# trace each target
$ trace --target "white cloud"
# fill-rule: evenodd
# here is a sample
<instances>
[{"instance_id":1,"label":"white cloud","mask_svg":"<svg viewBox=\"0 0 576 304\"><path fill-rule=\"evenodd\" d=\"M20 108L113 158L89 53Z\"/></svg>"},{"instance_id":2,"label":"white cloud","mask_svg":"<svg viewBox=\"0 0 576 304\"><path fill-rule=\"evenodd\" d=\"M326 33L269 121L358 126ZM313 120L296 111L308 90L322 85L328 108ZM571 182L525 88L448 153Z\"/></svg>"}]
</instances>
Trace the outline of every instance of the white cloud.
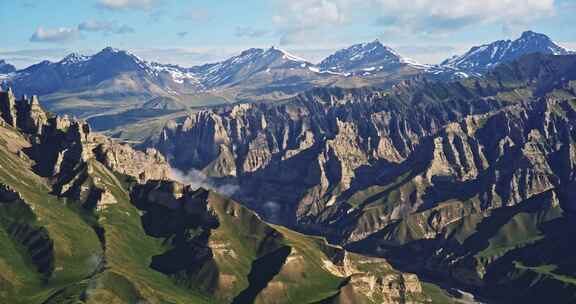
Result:
<instances>
[{"instance_id":1,"label":"white cloud","mask_svg":"<svg viewBox=\"0 0 576 304\"><path fill-rule=\"evenodd\" d=\"M509 32L520 27L525 27L531 22L540 18L554 15L555 11L554 0L377 0L276 0L278 5L277 13L273 17L273 22L282 36L282 43L292 43L304 41L314 33L335 31L338 26L349 23L355 23L376 24L389 33L400 35L418 35L443 34L464 29L471 25L486 24L501 24L503 28Z\"/></svg>"},{"instance_id":2,"label":"white cloud","mask_svg":"<svg viewBox=\"0 0 576 304\"><path fill-rule=\"evenodd\" d=\"M200 171L193 169L187 172L182 171L171 167L171 175L172 179L190 186L195 189L202 188L214 191L225 196L231 197L239 190L239 186L232 184L217 184L213 182L210 178Z\"/></svg>"},{"instance_id":3,"label":"white cloud","mask_svg":"<svg viewBox=\"0 0 576 304\"><path fill-rule=\"evenodd\" d=\"M38 27L30 38L30 42L38 42L57 43L68 42L76 40L80 37L79 32L76 28L71 28L63 27L51 29L49 28Z\"/></svg>"},{"instance_id":4,"label":"white cloud","mask_svg":"<svg viewBox=\"0 0 576 304\"><path fill-rule=\"evenodd\" d=\"M389 14L399 15L410 14L426 15L449 19L465 17L479 17L483 19L491 19L505 17L525 17L531 15L537 15L543 12L547 13L553 11L554 5L554 0L485 0L481 1L473 0L452 0L448 1L428 0L415 0L411 1L399 0L371 0Z\"/></svg>"},{"instance_id":5,"label":"white cloud","mask_svg":"<svg viewBox=\"0 0 576 304\"><path fill-rule=\"evenodd\" d=\"M75 27L43 28L45 27L39 26L29 39L32 42L56 43L71 42L81 38L81 32L102 32L108 34L125 34L134 32L133 28L125 24L121 25L111 21L105 21L89 20L82 23Z\"/></svg>"},{"instance_id":6,"label":"white cloud","mask_svg":"<svg viewBox=\"0 0 576 304\"><path fill-rule=\"evenodd\" d=\"M373 4L380 14L376 23L392 31L425 34L440 34L460 30L471 25L485 23L500 23L505 28L512 28L517 25L524 26L534 20L555 14L554 0L453 0L449 1L427 0L416 0L412 1L398 0L372 0Z\"/></svg>"},{"instance_id":7,"label":"white cloud","mask_svg":"<svg viewBox=\"0 0 576 304\"><path fill-rule=\"evenodd\" d=\"M180 21L188 21L198 23L211 21L212 20L212 16L209 11L201 8L192 8L179 14L176 19Z\"/></svg>"},{"instance_id":8,"label":"white cloud","mask_svg":"<svg viewBox=\"0 0 576 304\"><path fill-rule=\"evenodd\" d=\"M309 34L319 29L326 28L330 28L331 26L343 24L348 20L348 13L352 9L351 5L359 5L361 0L280 0L278 3L277 13L273 16L273 22L278 29L282 36L281 44L288 44L304 40L306 38L310 38Z\"/></svg>"},{"instance_id":9,"label":"white cloud","mask_svg":"<svg viewBox=\"0 0 576 304\"><path fill-rule=\"evenodd\" d=\"M281 8L281 14L277 14L273 18L274 23L280 26L288 26L293 25L299 28L308 29L316 28L321 26L342 23L344 20L344 9L343 5L350 1L318 0L297 0L293 1L285 1Z\"/></svg>"},{"instance_id":10,"label":"white cloud","mask_svg":"<svg viewBox=\"0 0 576 304\"><path fill-rule=\"evenodd\" d=\"M0 50L0 58L5 59L10 63L15 65L18 68L24 68L30 65L38 63L44 60L56 61L61 59L71 51L63 48L43 48L41 49L35 49L13 50Z\"/></svg>"},{"instance_id":11,"label":"white cloud","mask_svg":"<svg viewBox=\"0 0 576 304\"><path fill-rule=\"evenodd\" d=\"M99 0L98 5L99 7L112 10L147 10L151 9L158 4L159 0Z\"/></svg>"},{"instance_id":12,"label":"white cloud","mask_svg":"<svg viewBox=\"0 0 576 304\"><path fill-rule=\"evenodd\" d=\"M269 32L269 31L265 29L259 29L251 27L237 27L235 33L236 36L238 37L257 38L265 36L270 33Z\"/></svg>"},{"instance_id":13,"label":"white cloud","mask_svg":"<svg viewBox=\"0 0 576 304\"><path fill-rule=\"evenodd\" d=\"M78 30L88 32L101 32L109 34L120 34L133 33L135 30L131 27L125 24L121 25L120 26L117 22L111 21L88 20L78 25Z\"/></svg>"}]
</instances>

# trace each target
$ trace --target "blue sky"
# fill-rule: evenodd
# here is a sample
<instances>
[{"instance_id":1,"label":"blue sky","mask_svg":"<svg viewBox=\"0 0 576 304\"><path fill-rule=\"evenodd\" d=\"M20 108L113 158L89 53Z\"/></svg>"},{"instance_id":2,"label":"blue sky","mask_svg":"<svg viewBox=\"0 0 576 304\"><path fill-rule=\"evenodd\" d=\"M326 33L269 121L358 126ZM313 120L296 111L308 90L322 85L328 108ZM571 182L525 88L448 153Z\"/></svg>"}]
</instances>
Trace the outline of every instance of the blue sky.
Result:
<instances>
[{"instance_id":1,"label":"blue sky","mask_svg":"<svg viewBox=\"0 0 576 304\"><path fill-rule=\"evenodd\" d=\"M210 1L192 0L86 0L79 1L49 0L0 0L0 26L3 30L0 48L0 58L22 67L42 59L57 60L72 51L89 54L108 46L129 50L146 59L188 66L222 59L250 47L278 46L314 62L333 51L351 44L378 39L398 50L401 54L426 63L436 63L449 56L463 52L471 46L499 39L515 38L520 32L529 29L548 34L552 39L569 48L576 48L576 0L308 0L214 0Z\"/></svg>"}]
</instances>

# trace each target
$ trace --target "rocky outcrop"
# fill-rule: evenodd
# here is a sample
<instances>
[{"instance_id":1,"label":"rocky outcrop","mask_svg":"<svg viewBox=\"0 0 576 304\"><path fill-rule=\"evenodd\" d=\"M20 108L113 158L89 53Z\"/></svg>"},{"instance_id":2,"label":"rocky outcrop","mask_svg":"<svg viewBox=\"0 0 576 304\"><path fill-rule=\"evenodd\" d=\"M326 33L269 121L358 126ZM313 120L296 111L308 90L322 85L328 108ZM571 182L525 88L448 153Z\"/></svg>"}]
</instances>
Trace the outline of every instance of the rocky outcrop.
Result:
<instances>
[{"instance_id":1,"label":"rocky outcrop","mask_svg":"<svg viewBox=\"0 0 576 304\"><path fill-rule=\"evenodd\" d=\"M5 92L0 92L0 109L2 113L2 120L7 124L12 127L16 127L17 122L16 103L16 99L11 89L9 89Z\"/></svg>"},{"instance_id":2,"label":"rocky outcrop","mask_svg":"<svg viewBox=\"0 0 576 304\"><path fill-rule=\"evenodd\" d=\"M89 125L84 121L73 119L67 116L51 116L42 109L36 96L28 99L25 95L21 100L17 100L10 89L6 92L0 92L0 112L3 122L18 130L27 136L31 146L22 151L35 163L34 168L38 174L51 179L55 193L79 199L99 191L106 193L106 189L100 189L90 176L90 161L96 160L115 172L134 177L140 182L144 182L150 179L168 179L170 175L170 169L163 156L159 155L155 150L137 151L126 145L120 144L101 136L96 136L91 133Z\"/></svg>"},{"instance_id":3,"label":"rocky outcrop","mask_svg":"<svg viewBox=\"0 0 576 304\"><path fill-rule=\"evenodd\" d=\"M41 107L36 96L29 98L25 96L20 100L17 101L11 89L9 89L5 92L0 92L0 111L2 114L2 120L10 126L21 129L27 133L31 133L40 135L44 126L48 120L48 116Z\"/></svg>"},{"instance_id":4,"label":"rocky outcrop","mask_svg":"<svg viewBox=\"0 0 576 304\"><path fill-rule=\"evenodd\" d=\"M116 143L110 140L102 140L104 143L99 143L93 150L96 158L106 166L112 170L130 176L137 177L139 182L145 182L148 180L159 180L168 179L171 173L165 159L157 150L148 148L144 151L136 151L127 145Z\"/></svg>"},{"instance_id":5,"label":"rocky outcrop","mask_svg":"<svg viewBox=\"0 0 576 304\"><path fill-rule=\"evenodd\" d=\"M43 110L36 96L29 98L25 96L18 101L10 89L5 92L0 92L0 115L2 123L17 130L26 136L29 145L20 148L17 153L34 162L33 167L37 174L50 179L54 193L84 201L84 205L100 209L113 201L110 197L109 190L101 183L90 176L94 167L89 164L94 161L99 162L114 172L134 177L138 182L144 182L150 179L162 180L170 178L170 169L163 156L153 149L148 149L144 151L137 151L126 145L120 144L102 136L95 136L91 133L89 125L85 122L65 116L52 116Z\"/></svg>"},{"instance_id":6,"label":"rocky outcrop","mask_svg":"<svg viewBox=\"0 0 576 304\"><path fill-rule=\"evenodd\" d=\"M17 104L18 118L17 126L21 129L28 133L41 134L44 126L48 120L48 116L41 107L38 100L37 96L33 96L29 99L25 97Z\"/></svg>"}]
</instances>

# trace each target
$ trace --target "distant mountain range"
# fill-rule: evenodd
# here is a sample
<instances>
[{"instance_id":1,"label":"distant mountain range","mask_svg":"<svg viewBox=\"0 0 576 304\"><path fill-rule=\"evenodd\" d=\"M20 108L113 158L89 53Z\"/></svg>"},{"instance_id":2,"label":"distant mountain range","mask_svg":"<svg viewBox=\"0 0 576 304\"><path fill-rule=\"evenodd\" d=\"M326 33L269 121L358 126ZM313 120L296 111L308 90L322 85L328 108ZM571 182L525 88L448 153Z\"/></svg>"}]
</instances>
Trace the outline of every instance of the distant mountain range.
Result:
<instances>
[{"instance_id":1,"label":"distant mountain range","mask_svg":"<svg viewBox=\"0 0 576 304\"><path fill-rule=\"evenodd\" d=\"M141 122L141 117L152 118L157 131L164 119L157 119L159 115L179 115L183 117L192 108L239 102L272 102L287 99L305 91L318 87L358 88L363 87L390 88L401 81L421 75L434 80L451 80L480 75L502 63L509 62L529 53L539 53L559 55L570 54L570 51L558 45L545 35L527 31L517 40L503 40L471 48L467 53L446 60L438 65L425 65L403 56L377 40L367 43L357 44L338 51L316 64L274 47L267 49L253 48L220 62L191 67L185 67L146 61L128 52L108 47L91 56L72 54L57 62L44 61L21 70L16 70L12 66L0 60L0 82L12 87L17 94L40 95L46 108L51 111L62 114L70 114L87 119L99 117L95 127L100 130L109 130L111 119L114 126L128 121L124 115L128 110L131 118Z\"/></svg>"},{"instance_id":2,"label":"distant mountain range","mask_svg":"<svg viewBox=\"0 0 576 304\"><path fill-rule=\"evenodd\" d=\"M370 43L356 45L333 54L317 65L275 47L267 49L254 48L246 50L238 55L220 62L202 65L188 68L146 61L126 51L114 49L109 47L92 56L72 54L57 62L44 61L19 71L7 71L15 90L23 93L45 95L61 91L70 91L95 86L101 86L107 82L118 82L118 78L130 78L130 82L122 82L125 86L158 94L162 93L176 95L240 86L260 85L273 83L276 87L283 82L292 85L303 81L310 83L321 80L358 76L363 77L372 76L378 73L394 73L403 67L413 67L422 70L428 67L400 56L393 50L378 41Z\"/></svg>"},{"instance_id":3,"label":"distant mountain range","mask_svg":"<svg viewBox=\"0 0 576 304\"><path fill-rule=\"evenodd\" d=\"M189 68L146 61L128 52L111 48L106 48L92 56L72 54L57 62L44 61L19 71L4 61L0 61L0 73L11 75L2 77L15 87L16 92L31 94L47 95L59 92L71 92L93 88L98 88L102 93L116 95L140 95L144 92L152 97L163 96L178 96L233 87L237 87L234 93L227 95L235 97L246 87L252 89L272 86L274 90L290 95L308 88L321 85L337 85L345 81L348 86L378 85L386 82L381 79L350 84L344 78L373 78L377 76L394 74L405 68L411 70L404 74L410 75L421 73L433 75L441 73L461 76L481 74L503 62L509 62L529 53L539 53L559 55L566 55L572 52L554 43L547 35L526 31L517 40L502 40L474 47L464 54L445 60L439 65L425 65L404 57L378 40L368 43L357 44L338 51L316 64L274 47L267 49L249 49L224 61Z\"/></svg>"},{"instance_id":4,"label":"distant mountain range","mask_svg":"<svg viewBox=\"0 0 576 304\"><path fill-rule=\"evenodd\" d=\"M155 104L155 108L173 108L176 103L183 110L191 107L234 102L271 101L285 99L312 88L328 86L351 87L372 86L389 87L401 80L421 73L423 69L404 60L379 42L373 42L374 48L365 59L358 62L358 66L348 63L337 69L324 68L328 63L316 65L275 47L267 49L249 49L236 56L220 62L187 68L179 66L146 61L128 52L108 47L91 56L72 54L57 62L44 61L21 70L6 69L0 79L4 84L13 88L16 94L40 95L46 107L51 111L74 115L84 118L117 113L140 106L151 100L160 100L168 105ZM337 52L332 58L332 63L338 65ZM370 63L377 64L379 68L369 68Z\"/></svg>"}]
</instances>

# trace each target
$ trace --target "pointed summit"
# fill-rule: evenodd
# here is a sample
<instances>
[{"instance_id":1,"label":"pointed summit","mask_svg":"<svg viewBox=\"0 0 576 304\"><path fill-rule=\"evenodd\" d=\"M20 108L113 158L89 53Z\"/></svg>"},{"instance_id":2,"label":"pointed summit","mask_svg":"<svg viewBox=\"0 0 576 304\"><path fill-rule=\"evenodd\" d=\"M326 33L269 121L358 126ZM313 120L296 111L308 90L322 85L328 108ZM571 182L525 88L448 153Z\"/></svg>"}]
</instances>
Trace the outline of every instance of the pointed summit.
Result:
<instances>
[{"instance_id":1,"label":"pointed summit","mask_svg":"<svg viewBox=\"0 0 576 304\"><path fill-rule=\"evenodd\" d=\"M396 51L384 45L377 39L368 43L356 44L336 52L325 59L318 65L321 70L342 73L353 73L357 72L382 70L395 67L402 65L405 61Z\"/></svg>"},{"instance_id":2,"label":"pointed summit","mask_svg":"<svg viewBox=\"0 0 576 304\"><path fill-rule=\"evenodd\" d=\"M109 46L107 47L106 47L99 52L100 53L104 54L109 53L113 53L126 52Z\"/></svg>"},{"instance_id":3,"label":"pointed summit","mask_svg":"<svg viewBox=\"0 0 576 304\"><path fill-rule=\"evenodd\" d=\"M127 51L118 49L111 47L106 47L99 52L92 56L91 55L92 58L99 57L125 57L134 59L140 61L144 61L139 58L131 53Z\"/></svg>"},{"instance_id":4,"label":"pointed summit","mask_svg":"<svg viewBox=\"0 0 576 304\"><path fill-rule=\"evenodd\" d=\"M471 48L466 54L445 60L441 65L473 73L482 73L496 66L501 63L513 61L525 55L532 53L538 53L556 55L566 55L571 53L571 52L552 41L547 35L530 31L525 31L517 40L501 40Z\"/></svg>"},{"instance_id":5,"label":"pointed summit","mask_svg":"<svg viewBox=\"0 0 576 304\"><path fill-rule=\"evenodd\" d=\"M537 39L550 40L550 38L544 34L535 32L530 30L529 30L522 33L520 39Z\"/></svg>"},{"instance_id":6,"label":"pointed summit","mask_svg":"<svg viewBox=\"0 0 576 304\"><path fill-rule=\"evenodd\" d=\"M145 99L158 92L170 94L178 87L185 86L191 90L196 90L198 86L196 77L185 69L172 65L165 65L146 61L127 51L107 47L93 55L87 56L76 53L71 53L58 62L52 62L46 61L29 67L19 72L10 80L16 83L15 87L19 94L23 93L41 95L45 95L62 90L83 92L88 87L102 86L108 88L112 93L102 93L106 95L120 95L126 92L139 95L143 93ZM118 79L124 79L120 83Z\"/></svg>"},{"instance_id":7,"label":"pointed summit","mask_svg":"<svg viewBox=\"0 0 576 304\"><path fill-rule=\"evenodd\" d=\"M77 64L88 60L91 58L88 56L84 56L77 53L72 53L62 59L59 63L68 65L71 64Z\"/></svg>"},{"instance_id":8,"label":"pointed summit","mask_svg":"<svg viewBox=\"0 0 576 304\"><path fill-rule=\"evenodd\" d=\"M13 127L16 127L17 120L16 99L14 95L11 87L8 87L7 92L0 92L0 120L4 122Z\"/></svg>"},{"instance_id":9,"label":"pointed summit","mask_svg":"<svg viewBox=\"0 0 576 304\"><path fill-rule=\"evenodd\" d=\"M261 78L269 78L274 71L298 71L306 73L311 73L310 68L312 64L303 59L275 46L272 46L267 49L255 48L248 49L235 56L223 61L192 68L191 71L202 76L203 83L208 87L235 85L259 73L266 74Z\"/></svg>"},{"instance_id":10,"label":"pointed summit","mask_svg":"<svg viewBox=\"0 0 576 304\"><path fill-rule=\"evenodd\" d=\"M283 49L272 46L268 51L268 53L272 54L276 54L281 56L282 58L290 61L303 62L308 62L305 59L292 54L287 51L283 50Z\"/></svg>"}]
</instances>

